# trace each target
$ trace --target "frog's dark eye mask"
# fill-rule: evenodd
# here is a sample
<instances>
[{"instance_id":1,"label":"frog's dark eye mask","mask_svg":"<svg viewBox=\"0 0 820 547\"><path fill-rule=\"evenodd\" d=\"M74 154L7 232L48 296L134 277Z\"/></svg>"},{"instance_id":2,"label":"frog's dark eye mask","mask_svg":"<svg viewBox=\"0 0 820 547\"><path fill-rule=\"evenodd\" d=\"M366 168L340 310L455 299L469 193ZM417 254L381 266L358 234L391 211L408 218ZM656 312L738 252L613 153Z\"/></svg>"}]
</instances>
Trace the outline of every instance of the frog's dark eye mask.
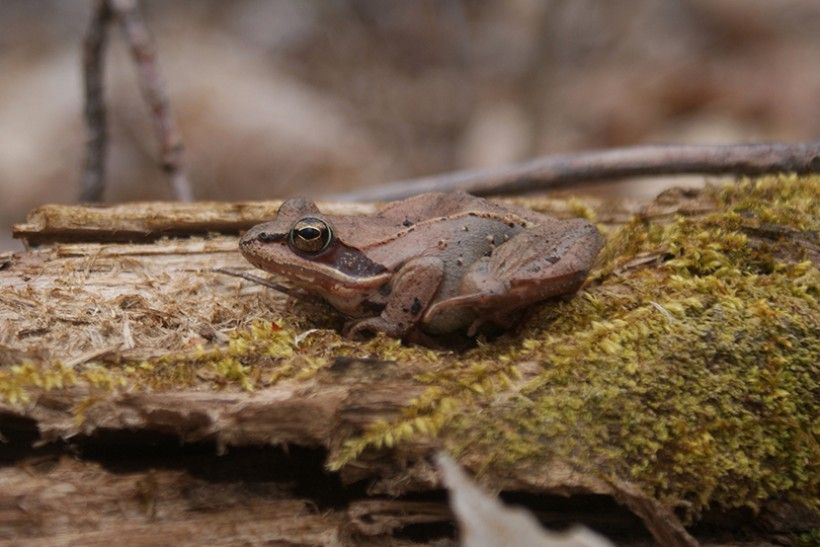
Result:
<instances>
[{"instance_id":1,"label":"frog's dark eye mask","mask_svg":"<svg viewBox=\"0 0 820 547\"><path fill-rule=\"evenodd\" d=\"M317 254L327 249L333 239L333 232L329 224L320 219L312 217L305 217L294 224L289 233L288 238L288 242L291 248L298 252L310 254Z\"/></svg>"}]
</instances>

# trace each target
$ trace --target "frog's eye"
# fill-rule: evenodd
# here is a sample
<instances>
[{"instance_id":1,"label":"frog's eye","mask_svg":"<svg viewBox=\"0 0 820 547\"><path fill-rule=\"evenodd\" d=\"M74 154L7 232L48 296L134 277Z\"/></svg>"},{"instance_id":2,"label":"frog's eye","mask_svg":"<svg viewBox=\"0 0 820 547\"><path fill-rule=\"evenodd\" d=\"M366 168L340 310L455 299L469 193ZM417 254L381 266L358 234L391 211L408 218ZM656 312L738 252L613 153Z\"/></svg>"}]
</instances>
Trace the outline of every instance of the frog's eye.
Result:
<instances>
[{"instance_id":1,"label":"frog's eye","mask_svg":"<svg viewBox=\"0 0 820 547\"><path fill-rule=\"evenodd\" d=\"M305 253L317 253L323 251L330 243L332 239L332 231L329 225L325 222L316 218L307 217L300 220L292 227L289 236L289 240L291 247L298 251Z\"/></svg>"}]
</instances>

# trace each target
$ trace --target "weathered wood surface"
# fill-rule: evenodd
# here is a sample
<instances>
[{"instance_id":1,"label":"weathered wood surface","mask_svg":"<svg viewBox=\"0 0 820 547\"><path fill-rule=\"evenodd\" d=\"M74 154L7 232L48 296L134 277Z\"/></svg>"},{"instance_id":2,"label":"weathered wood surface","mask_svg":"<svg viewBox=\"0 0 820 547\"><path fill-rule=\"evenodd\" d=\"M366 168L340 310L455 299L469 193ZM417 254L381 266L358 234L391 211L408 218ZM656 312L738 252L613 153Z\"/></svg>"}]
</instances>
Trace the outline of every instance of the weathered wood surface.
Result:
<instances>
[{"instance_id":1,"label":"weathered wood surface","mask_svg":"<svg viewBox=\"0 0 820 547\"><path fill-rule=\"evenodd\" d=\"M261 202L204 202L192 203L150 202L104 206L45 205L34 210L29 214L26 222L14 226L13 235L34 245L50 242L85 241L94 242L121 242L152 241L164 236L206 235L210 233L236 234L275 215L281 201ZM373 205L341 204L321 204L325 209L341 214L365 213L373 210Z\"/></svg>"},{"instance_id":2,"label":"weathered wood surface","mask_svg":"<svg viewBox=\"0 0 820 547\"><path fill-rule=\"evenodd\" d=\"M438 445L430 438L406 442L400 450L368 453L341 468L323 502L300 486L299 461L287 460L287 446L313 448L329 461L339 454L343 440L380 420L392 420L425 389L414 378L426 370L423 362L374 361L344 345L328 365L307 376L282 377L261 365L252 392L207 370L184 369L184 378L168 376L160 365L149 374L139 372L139 362L226 344L233 332L286 315L291 327L303 330L294 344L309 343L314 328L337 325L323 307L308 303L292 304L274 291L212 271L216 268L252 271L236 250L236 233L272 215L278 204L136 204L107 208L45 207L33 213L28 222L14 230L36 248L0 257L0 372L27 363L60 361L63 376L40 377L23 391L0 388L0 431L9 441L5 467L0 467L0 541L101 544L126 536L135 544L209 541L227 543L289 542L309 545L410 543L434 539L435 533L412 527L419 524L447 525L451 520L443 498L390 500L384 497L438 491L440 482L428 457ZM542 495L604 495L616 500L643 520L645 528L667 544L690 545L692 540L666 508L632 488L550 462L541 467L523 466L512 473L486 478L494 489ZM700 215L716 207L701 191L671 191L649 205L533 199L527 203L560 216L574 216L581 207L593 211L602 227L618 227L636 213L651 222L666 222L675 215ZM236 463L243 470L232 473L176 462L178 451L149 455L158 438L210 449L209 464L218 469L219 454L275 446L284 475L270 480L253 476L263 461ZM611 507L586 513L584 519L615 531L627 543L645 542L648 536L626 515ZM105 455L130 438L129 471L105 469L116 460ZM558 509L546 521L578 519L578 508ZM368 211L369 205L341 205L337 212ZM529 379L525 362L511 391ZM650 257L626 267L651 267L658 257ZM322 460L310 472L321 475Z\"/></svg>"},{"instance_id":3,"label":"weathered wood surface","mask_svg":"<svg viewBox=\"0 0 820 547\"><path fill-rule=\"evenodd\" d=\"M0 541L8 541L15 545L80 545L241 544L286 543L298 538L303 545L339 545L343 513L337 511L319 512L306 500L302 500L273 482L250 485L237 481L217 482L195 477L185 470L149 469L138 472L112 472L97 464L62 456L0 469Z\"/></svg>"}]
</instances>

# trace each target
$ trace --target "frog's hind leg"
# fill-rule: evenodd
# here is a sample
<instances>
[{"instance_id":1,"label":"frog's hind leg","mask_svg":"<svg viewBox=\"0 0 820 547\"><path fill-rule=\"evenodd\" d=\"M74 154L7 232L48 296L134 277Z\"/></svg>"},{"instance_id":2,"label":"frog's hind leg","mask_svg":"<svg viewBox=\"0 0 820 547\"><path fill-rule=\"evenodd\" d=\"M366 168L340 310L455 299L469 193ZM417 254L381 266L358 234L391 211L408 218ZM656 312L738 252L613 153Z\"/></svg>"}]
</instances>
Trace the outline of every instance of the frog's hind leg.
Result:
<instances>
[{"instance_id":1,"label":"frog's hind leg","mask_svg":"<svg viewBox=\"0 0 820 547\"><path fill-rule=\"evenodd\" d=\"M493 287L503 284L506 289L506 297L524 304L574 292L581 286L605 241L594 225L582 218L546 224L527 229L496 249L488 259L485 269L467 277L464 283L474 283L477 289L487 283Z\"/></svg>"},{"instance_id":2,"label":"frog's hind leg","mask_svg":"<svg viewBox=\"0 0 820 547\"><path fill-rule=\"evenodd\" d=\"M592 224L582 218L552 223L548 223L524 230L494 250L492 254L476 262L466 274L457 296L440 303L430 309L427 313L441 313L447 309L470 308L483 310L478 321L469 328L473 334L482 322L503 322L507 318L515 315L515 311L540 301L557 296L573 293L579 289L603 244L603 238Z\"/></svg>"},{"instance_id":3,"label":"frog's hind leg","mask_svg":"<svg viewBox=\"0 0 820 547\"><path fill-rule=\"evenodd\" d=\"M604 239L592 223L582 219L574 219L556 223L550 223L525 230L497 249L488 260L483 271L479 269L465 280L464 290L485 290L486 303L493 312L485 315L487 321L500 325L508 324L514 318L522 316L524 310L534 303L557 297L568 297L576 292L582 285L604 243ZM474 332L481 325L473 325L470 329ZM504 286L505 291L498 291L499 284Z\"/></svg>"}]
</instances>

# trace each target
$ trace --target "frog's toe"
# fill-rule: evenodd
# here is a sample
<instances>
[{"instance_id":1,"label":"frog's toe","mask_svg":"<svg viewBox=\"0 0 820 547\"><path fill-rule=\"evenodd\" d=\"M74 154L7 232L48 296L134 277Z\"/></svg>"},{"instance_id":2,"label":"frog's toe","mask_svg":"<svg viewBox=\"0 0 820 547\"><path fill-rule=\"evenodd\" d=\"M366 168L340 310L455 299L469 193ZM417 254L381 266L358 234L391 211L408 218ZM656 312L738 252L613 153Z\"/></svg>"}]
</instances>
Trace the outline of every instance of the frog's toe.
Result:
<instances>
[{"instance_id":1,"label":"frog's toe","mask_svg":"<svg viewBox=\"0 0 820 547\"><path fill-rule=\"evenodd\" d=\"M342 330L342 335L348 338L355 338L368 332L368 326L365 324L367 320L353 320L346 322Z\"/></svg>"},{"instance_id":2,"label":"frog's toe","mask_svg":"<svg viewBox=\"0 0 820 547\"><path fill-rule=\"evenodd\" d=\"M367 319L355 320L347 323L343 330L343 335L349 338L358 338L368 334L374 334L378 332L382 332L393 337L400 337L403 331L398 328L400 326L394 325L385 320L381 317L372 317Z\"/></svg>"},{"instance_id":3,"label":"frog's toe","mask_svg":"<svg viewBox=\"0 0 820 547\"><path fill-rule=\"evenodd\" d=\"M479 317L472 322L469 326L466 333L468 337L473 337L477 334L481 327L485 324L487 320L483 317Z\"/></svg>"}]
</instances>

